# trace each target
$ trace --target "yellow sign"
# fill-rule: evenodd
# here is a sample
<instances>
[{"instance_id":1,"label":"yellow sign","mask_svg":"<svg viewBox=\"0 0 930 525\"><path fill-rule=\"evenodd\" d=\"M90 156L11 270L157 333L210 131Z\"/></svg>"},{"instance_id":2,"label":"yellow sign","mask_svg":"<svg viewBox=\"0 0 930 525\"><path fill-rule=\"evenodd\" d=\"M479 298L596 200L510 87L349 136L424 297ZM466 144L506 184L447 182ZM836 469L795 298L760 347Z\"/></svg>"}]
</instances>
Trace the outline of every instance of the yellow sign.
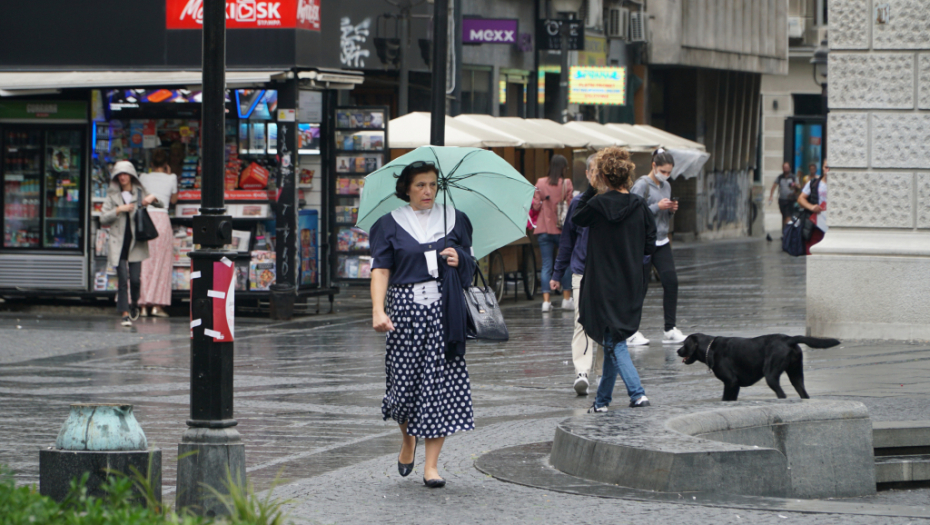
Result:
<instances>
[{"instance_id":1,"label":"yellow sign","mask_svg":"<svg viewBox=\"0 0 930 525\"><path fill-rule=\"evenodd\" d=\"M569 103L587 105L625 105L626 67L571 67L569 73Z\"/></svg>"}]
</instances>

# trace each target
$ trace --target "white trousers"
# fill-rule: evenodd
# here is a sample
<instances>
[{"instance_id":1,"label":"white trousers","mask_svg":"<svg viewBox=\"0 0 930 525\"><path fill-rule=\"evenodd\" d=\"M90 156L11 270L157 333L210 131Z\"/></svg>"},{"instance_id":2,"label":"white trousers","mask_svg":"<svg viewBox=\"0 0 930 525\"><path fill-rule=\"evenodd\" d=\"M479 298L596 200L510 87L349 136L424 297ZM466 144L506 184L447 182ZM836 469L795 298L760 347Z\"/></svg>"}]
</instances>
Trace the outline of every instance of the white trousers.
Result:
<instances>
[{"instance_id":1,"label":"white trousers","mask_svg":"<svg viewBox=\"0 0 930 525\"><path fill-rule=\"evenodd\" d=\"M603 359L603 352L598 350L602 346L586 335L583 328L578 321L579 315L582 275L573 274L572 281L574 309L574 332L572 340L572 359L577 374L584 373L589 375L589 383L593 384L602 367Z\"/></svg>"}]
</instances>

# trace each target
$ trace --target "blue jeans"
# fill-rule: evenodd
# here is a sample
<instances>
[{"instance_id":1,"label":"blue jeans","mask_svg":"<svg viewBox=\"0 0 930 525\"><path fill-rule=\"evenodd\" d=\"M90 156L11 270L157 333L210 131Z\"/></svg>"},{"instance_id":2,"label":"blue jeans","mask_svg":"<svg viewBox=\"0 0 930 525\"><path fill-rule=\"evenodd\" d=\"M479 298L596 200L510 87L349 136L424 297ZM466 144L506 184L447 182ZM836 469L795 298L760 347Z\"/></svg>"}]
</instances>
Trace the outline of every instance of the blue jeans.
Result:
<instances>
[{"instance_id":1,"label":"blue jeans","mask_svg":"<svg viewBox=\"0 0 930 525\"><path fill-rule=\"evenodd\" d=\"M625 384L630 400L634 401L645 395L638 373L630 357L625 339L620 339L616 341L609 333L605 336L603 345L604 357L602 374L595 402L596 407L608 406L612 400L612 394L618 372Z\"/></svg>"},{"instance_id":2,"label":"blue jeans","mask_svg":"<svg viewBox=\"0 0 930 525\"><path fill-rule=\"evenodd\" d=\"M555 259L558 252L560 239L560 235L543 233L537 236L540 247L542 262L541 276L542 284L541 289L542 293L552 293L549 284L552 277ZM571 280L572 274L570 269L566 269L561 280L562 289L572 291L572 285Z\"/></svg>"}]
</instances>

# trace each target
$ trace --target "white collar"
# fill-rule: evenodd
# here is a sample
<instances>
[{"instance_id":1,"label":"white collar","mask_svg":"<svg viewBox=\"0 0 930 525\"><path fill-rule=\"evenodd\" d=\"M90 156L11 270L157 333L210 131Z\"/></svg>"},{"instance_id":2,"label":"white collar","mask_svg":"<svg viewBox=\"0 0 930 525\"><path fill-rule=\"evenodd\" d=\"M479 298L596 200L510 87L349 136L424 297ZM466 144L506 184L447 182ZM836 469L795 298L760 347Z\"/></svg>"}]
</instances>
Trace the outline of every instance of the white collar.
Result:
<instances>
[{"instance_id":1,"label":"white collar","mask_svg":"<svg viewBox=\"0 0 930 525\"><path fill-rule=\"evenodd\" d=\"M430 213L425 232L416 214L410 205L404 206L391 212L392 216L398 225L402 228L421 244L437 241L445 236L443 229L444 225L443 210L445 214L445 224L447 231L451 231L455 225L455 210L452 206L445 207L435 203L432 210L439 213Z\"/></svg>"}]
</instances>

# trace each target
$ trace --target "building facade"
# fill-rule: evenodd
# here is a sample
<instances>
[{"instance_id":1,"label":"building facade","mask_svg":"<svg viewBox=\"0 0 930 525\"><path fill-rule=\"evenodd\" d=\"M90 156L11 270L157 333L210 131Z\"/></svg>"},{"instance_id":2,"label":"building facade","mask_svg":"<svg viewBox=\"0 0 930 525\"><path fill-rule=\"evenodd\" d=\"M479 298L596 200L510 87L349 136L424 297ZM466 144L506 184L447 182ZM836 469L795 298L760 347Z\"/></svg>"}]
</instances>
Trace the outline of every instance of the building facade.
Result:
<instances>
[{"instance_id":1,"label":"building facade","mask_svg":"<svg viewBox=\"0 0 930 525\"><path fill-rule=\"evenodd\" d=\"M930 248L930 153L926 150L930 133L930 32L925 21L930 19L930 3L910 0L887 0L877 5L860 0L830 0L829 9L830 22L828 156L830 164L828 206L829 229L823 241L814 247L807 263L807 323L810 334L843 338L918 340L930 340Z\"/></svg>"}]
</instances>

